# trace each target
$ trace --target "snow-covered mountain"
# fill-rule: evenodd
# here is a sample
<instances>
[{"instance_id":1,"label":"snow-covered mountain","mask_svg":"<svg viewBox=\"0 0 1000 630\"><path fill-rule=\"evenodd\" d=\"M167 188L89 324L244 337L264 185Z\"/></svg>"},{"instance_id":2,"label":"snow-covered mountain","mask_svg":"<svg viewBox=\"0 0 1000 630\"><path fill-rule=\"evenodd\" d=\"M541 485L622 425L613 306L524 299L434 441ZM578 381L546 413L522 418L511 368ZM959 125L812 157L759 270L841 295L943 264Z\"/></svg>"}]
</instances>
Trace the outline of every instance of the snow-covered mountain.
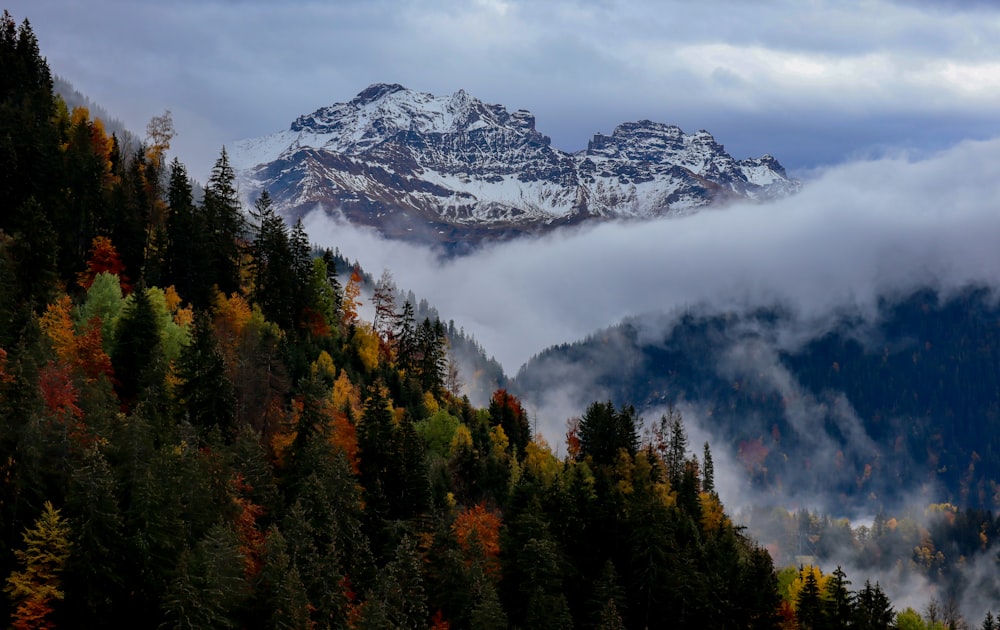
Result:
<instances>
[{"instance_id":1,"label":"snow-covered mountain","mask_svg":"<svg viewBox=\"0 0 1000 630\"><path fill-rule=\"evenodd\" d=\"M266 187L280 210L293 217L319 206L342 213L351 222L374 226L390 237L431 238L441 241L475 241L485 237L576 223L593 218L641 218L693 211L703 206L741 199L764 200L790 195L800 187L772 156L736 161L706 130L687 135L678 127L645 120L619 125L610 136L597 134L583 151L568 153L552 147L549 138L536 131L534 115L522 109L511 113L502 105L486 104L461 90L447 97L412 91L399 85L375 84L349 100L297 118L286 131L238 142L229 153L248 198L254 198Z\"/></svg>"}]
</instances>

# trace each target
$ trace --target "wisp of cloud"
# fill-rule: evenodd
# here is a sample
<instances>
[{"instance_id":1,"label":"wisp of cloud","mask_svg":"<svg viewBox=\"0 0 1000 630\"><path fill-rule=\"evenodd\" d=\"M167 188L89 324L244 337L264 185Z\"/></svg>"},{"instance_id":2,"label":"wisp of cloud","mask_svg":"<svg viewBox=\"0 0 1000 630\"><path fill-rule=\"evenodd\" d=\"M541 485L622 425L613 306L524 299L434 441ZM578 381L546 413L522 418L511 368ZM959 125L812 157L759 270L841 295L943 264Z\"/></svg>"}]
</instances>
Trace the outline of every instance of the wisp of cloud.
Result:
<instances>
[{"instance_id":1,"label":"wisp of cloud","mask_svg":"<svg viewBox=\"0 0 1000 630\"><path fill-rule=\"evenodd\" d=\"M1000 140L963 143L932 157L912 161L906 155L833 167L809 182L797 196L769 204L737 204L684 217L642 222L607 222L587 228L485 246L472 255L445 259L424 247L383 240L374 232L350 227L326 212L314 211L304 221L314 243L338 248L370 270L391 269L400 288L414 291L472 334L512 373L534 354L551 345L573 341L633 314L670 311L696 304L726 310L781 304L804 319L818 319L844 305L873 313L877 297L926 285L947 292L974 281L996 287L1000 278L1000 182L994 166L1000 162Z\"/></svg>"}]
</instances>

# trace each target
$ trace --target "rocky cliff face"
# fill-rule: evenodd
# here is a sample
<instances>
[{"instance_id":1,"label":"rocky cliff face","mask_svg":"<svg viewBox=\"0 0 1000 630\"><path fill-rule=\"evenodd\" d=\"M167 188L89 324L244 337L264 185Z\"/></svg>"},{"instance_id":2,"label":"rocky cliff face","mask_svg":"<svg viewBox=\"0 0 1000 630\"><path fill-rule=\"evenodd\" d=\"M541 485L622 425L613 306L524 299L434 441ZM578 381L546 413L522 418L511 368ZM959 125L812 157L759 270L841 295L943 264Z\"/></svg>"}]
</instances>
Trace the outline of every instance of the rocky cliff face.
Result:
<instances>
[{"instance_id":1,"label":"rocky cliff face","mask_svg":"<svg viewBox=\"0 0 1000 630\"><path fill-rule=\"evenodd\" d=\"M765 200L793 194L799 186L772 156L736 161L706 130L687 135L678 127L647 121L620 124L610 136L596 134L585 150L571 154L551 147L549 138L536 131L534 116L523 109L510 113L503 106L486 104L462 91L443 97L412 91L398 85L375 84L346 103L337 104L298 118L288 130L235 144L230 158L239 173L243 190L253 198L265 187L282 211L293 217L318 207L341 214L351 222L376 227L389 237L454 242L467 242L576 223L596 218L643 218L691 212L708 205L743 199Z\"/></svg>"}]
</instances>

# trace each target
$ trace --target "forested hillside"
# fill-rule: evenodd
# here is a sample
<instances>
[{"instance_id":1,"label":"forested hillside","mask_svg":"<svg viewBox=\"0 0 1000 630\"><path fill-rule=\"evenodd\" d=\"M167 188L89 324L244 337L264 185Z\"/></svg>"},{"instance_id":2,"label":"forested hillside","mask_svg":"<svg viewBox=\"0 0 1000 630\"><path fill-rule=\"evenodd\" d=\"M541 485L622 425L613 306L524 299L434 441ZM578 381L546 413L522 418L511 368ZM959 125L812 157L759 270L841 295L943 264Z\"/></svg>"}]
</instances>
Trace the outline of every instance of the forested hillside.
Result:
<instances>
[{"instance_id":1,"label":"forested hillside","mask_svg":"<svg viewBox=\"0 0 1000 630\"><path fill-rule=\"evenodd\" d=\"M994 510L1000 506L1000 449L998 445L1000 373L1000 311L990 290L972 286L958 294L940 295L931 288L884 300L874 317L845 312L810 330L781 308L742 313L687 312L666 323L635 318L582 342L547 350L525 365L512 387L531 403L544 399L547 389L557 386L563 365L580 366L576 378L617 403L625 401L644 408L674 404L700 407L712 434L745 469L755 491L779 497L795 490L843 511L863 509L872 513L904 503L918 490L925 503L951 502L959 506Z\"/></svg>"},{"instance_id":2,"label":"forested hillside","mask_svg":"<svg viewBox=\"0 0 1000 630\"><path fill-rule=\"evenodd\" d=\"M372 322L359 316L361 278L356 270L340 282L334 252L314 256L301 221L289 229L264 195L243 211L224 149L198 202L182 163L167 158L173 129L168 115L152 119L142 146L126 147L83 108L68 109L52 92L52 77L27 21L18 26L6 12L0 25L0 458L0 617L14 627L343 628L726 628L833 627L886 628L893 618L891 604L876 583L849 591L842 572L833 580L807 567L780 584L770 554L730 521L716 493L710 447L689 444L682 418L673 412L650 424L647 433L633 407L606 402L587 405L570 430L564 459L532 431L519 399L499 389L483 409L454 394L448 382L448 325L415 316L414 305L377 294Z\"/></svg>"}]
</instances>

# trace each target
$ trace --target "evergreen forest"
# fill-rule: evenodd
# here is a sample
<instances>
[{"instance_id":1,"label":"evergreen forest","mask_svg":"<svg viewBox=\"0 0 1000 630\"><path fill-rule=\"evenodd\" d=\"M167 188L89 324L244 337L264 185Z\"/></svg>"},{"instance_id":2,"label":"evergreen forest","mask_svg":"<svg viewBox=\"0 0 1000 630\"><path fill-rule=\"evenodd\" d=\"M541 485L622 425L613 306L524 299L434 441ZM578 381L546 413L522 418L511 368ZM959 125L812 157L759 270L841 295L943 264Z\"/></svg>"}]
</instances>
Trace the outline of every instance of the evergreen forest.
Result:
<instances>
[{"instance_id":1,"label":"evergreen forest","mask_svg":"<svg viewBox=\"0 0 1000 630\"><path fill-rule=\"evenodd\" d=\"M481 408L459 394L447 339L455 328L403 301L387 273L367 292L359 265L349 269L337 252L314 249L300 221L289 227L265 193L244 209L224 148L203 190L169 152L174 130L169 113L152 118L142 141L112 133L84 107L70 108L53 90L53 77L27 19L18 24L6 11L0 23L0 586L0 618L13 628L93 627L232 628L602 628L943 628L963 623L954 610L896 610L877 581L804 564L777 571L770 553L729 516L717 492L710 444L691 444L680 412L643 420L629 403L591 401L567 427L566 444L554 447L537 435L519 398L498 388ZM364 300L371 301L372 322L359 315ZM997 628L991 612L981 627Z\"/></svg>"}]
</instances>

